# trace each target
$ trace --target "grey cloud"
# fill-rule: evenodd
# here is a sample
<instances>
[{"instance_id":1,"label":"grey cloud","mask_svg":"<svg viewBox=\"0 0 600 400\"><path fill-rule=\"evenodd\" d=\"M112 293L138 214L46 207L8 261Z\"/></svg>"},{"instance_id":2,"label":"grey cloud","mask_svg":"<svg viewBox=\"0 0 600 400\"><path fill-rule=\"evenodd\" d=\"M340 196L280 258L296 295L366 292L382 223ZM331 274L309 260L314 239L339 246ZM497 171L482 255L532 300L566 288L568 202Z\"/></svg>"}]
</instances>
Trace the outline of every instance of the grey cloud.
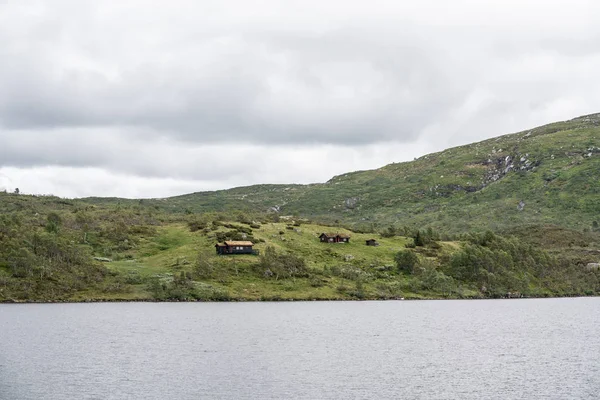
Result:
<instances>
[{"instance_id":1,"label":"grey cloud","mask_svg":"<svg viewBox=\"0 0 600 400\"><path fill-rule=\"evenodd\" d=\"M597 112L600 96L595 77L600 66L598 42L600 27L595 23L600 7L586 0L521 2L516 0L481 2L458 0L452 3L430 0L417 3L376 0L368 3L331 0L267 1L257 9L240 0L205 1L175 0L150 7L141 0L83 2L68 0L22 2L14 0L0 3L0 166L37 169L52 166L98 169L140 177L198 182L208 188L219 183L326 180L333 172L318 167L343 158L345 166L334 173L379 166L392 161L402 161L432 151L591 112Z\"/></svg>"},{"instance_id":2,"label":"grey cloud","mask_svg":"<svg viewBox=\"0 0 600 400\"><path fill-rule=\"evenodd\" d=\"M172 48L155 47L148 52L146 62L134 62L117 52L114 71L103 67L103 58L84 48L87 39L93 39L98 31L65 45L64 36L77 34L67 29L58 37L32 40L32 51L9 50L10 67L0 69L0 82L4 89L0 95L0 121L6 129L40 129L70 127L96 127L135 126L163 132L194 142L225 142L231 139L248 143L358 143L413 140L428 122L428 116L439 117L448 106L464 97L464 89L455 87L447 76L451 62L423 39L405 29L378 29L372 26L370 30L336 29L311 36L301 31L280 32L269 30L219 32L217 36L192 37ZM72 65L62 60L80 57L80 51L84 59ZM2 42L11 42L11 36L5 33ZM49 54L56 47L57 54Z\"/></svg>"},{"instance_id":3,"label":"grey cloud","mask_svg":"<svg viewBox=\"0 0 600 400\"><path fill-rule=\"evenodd\" d=\"M139 132L133 137L120 130L88 130L71 129L61 131L47 132L15 131L8 133L0 133L0 140L3 144L0 148L0 165L25 168L30 167L58 166L67 167L95 167L114 172L125 173L138 176L204 180L217 179L240 173L240 166L236 159L240 153L245 156L252 153L252 149L230 149L220 146L192 146L157 137L148 137ZM256 166L260 165L260 160L256 160Z\"/></svg>"}]
</instances>

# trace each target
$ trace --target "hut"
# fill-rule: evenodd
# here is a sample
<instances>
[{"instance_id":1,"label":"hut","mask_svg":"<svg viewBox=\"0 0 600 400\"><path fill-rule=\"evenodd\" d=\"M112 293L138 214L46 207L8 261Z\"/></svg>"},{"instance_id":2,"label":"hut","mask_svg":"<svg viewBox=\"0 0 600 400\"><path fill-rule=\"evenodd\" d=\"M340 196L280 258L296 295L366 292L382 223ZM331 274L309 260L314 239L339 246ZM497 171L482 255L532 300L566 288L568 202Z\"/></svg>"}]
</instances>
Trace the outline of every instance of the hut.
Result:
<instances>
[{"instance_id":1,"label":"hut","mask_svg":"<svg viewBox=\"0 0 600 400\"><path fill-rule=\"evenodd\" d=\"M250 241L226 241L222 243L217 243L215 246L217 254L221 255L232 254L258 254L258 251L253 249L253 243Z\"/></svg>"},{"instance_id":2,"label":"hut","mask_svg":"<svg viewBox=\"0 0 600 400\"><path fill-rule=\"evenodd\" d=\"M366 246L379 246L379 243L374 239L370 239L366 240Z\"/></svg>"},{"instance_id":3,"label":"hut","mask_svg":"<svg viewBox=\"0 0 600 400\"><path fill-rule=\"evenodd\" d=\"M332 243L348 243L350 239L350 236L345 234L329 233L322 233L319 237L319 238L321 242Z\"/></svg>"}]
</instances>

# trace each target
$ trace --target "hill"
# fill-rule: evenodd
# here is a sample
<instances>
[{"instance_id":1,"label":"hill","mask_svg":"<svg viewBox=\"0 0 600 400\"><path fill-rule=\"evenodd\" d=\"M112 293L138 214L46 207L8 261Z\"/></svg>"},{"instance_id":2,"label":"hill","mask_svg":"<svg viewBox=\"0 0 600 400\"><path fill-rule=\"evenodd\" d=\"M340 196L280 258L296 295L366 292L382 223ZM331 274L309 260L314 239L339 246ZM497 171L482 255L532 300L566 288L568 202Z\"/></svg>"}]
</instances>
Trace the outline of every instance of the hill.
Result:
<instances>
[{"instance_id":1,"label":"hill","mask_svg":"<svg viewBox=\"0 0 600 400\"><path fill-rule=\"evenodd\" d=\"M175 300L274 300L424 298L488 298L512 296L600 295L600 225L597 218L600 211L600 115L590 115L447 150L404 163L391 164L376 170L354 172L334 177L326 183L307 185L259 185L159 199L133 200L114 198L67 199L0 193L0 301ZM261 256L216 256L213 244L226 238L254 240ZM323 244L316 237L321 232L338 232L352 235L350 244ZM376 238L381 246L366 247L365 239Z\"/></svg>"},{"instance_id":2,"label":"hill","mask_svg":"<svg viewBox=\"0 0 600 400\"><path fill-rule=\"evenodd\" d=\"M0 301L207 300L285 300L427 298L490 298L512 296L563 296L600 294L600 271L588 267L588 263L598 262L600 239L595 232L582 233L558 227L525 226L530 241L497 235L491 232L452 236L429 229L422 231L399 231L389 228L380 235L351 231L338 226L328 226L301 219L276 218L272 215L251 215L243 213L168 213L154 207L136 204L90 205L83 201L0 193ZM253 240L261 255L217 256L213 245L224 240ZM350 244L320 243L318 235L324 232L344 233L351 236ZM365 246L365 240L376 238L380 245L376 247ZM555 252L543 250L549 244Z\"/></svg>"},{"instance_id":3,"label":"hill","mask_svg":"<svg viewBox=\"0 0 600 400\"><path fill-rule=\"evenodd\" d=\"M600 113L536 128L430 154L410 162L391 164L375 170L353 172L337 176L322 184L302 185L257 185L213 192L196 193L146 202L162 209L177 212L239 211L276 212L282 215L298 215L331 223L337 220L367 229L380 229L388 225L429 227L448 232L491 229L495 231L503 231L525 224L552 224L579 230L591 229L600 211L600 182L597 178L600 173ZM89 202L102 202L102 199L88 199Z\"/></svg>"}]
</instances>

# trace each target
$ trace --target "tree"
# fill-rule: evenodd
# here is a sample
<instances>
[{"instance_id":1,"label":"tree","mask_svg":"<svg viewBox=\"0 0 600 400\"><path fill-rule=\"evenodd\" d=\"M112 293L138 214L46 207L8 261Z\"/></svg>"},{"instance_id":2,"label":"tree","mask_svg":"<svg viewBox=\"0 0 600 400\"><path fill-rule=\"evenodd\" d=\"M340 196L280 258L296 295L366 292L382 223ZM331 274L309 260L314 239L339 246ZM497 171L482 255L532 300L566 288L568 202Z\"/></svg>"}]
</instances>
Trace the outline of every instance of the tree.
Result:
<instances>
[{"instance_id":1,"label":"tree","mask_svg":"<svg viewBox=\"0 0 600 400\"><path fill-rule=\"evenodd\" d=\"M397 231L395 227L393 225L389 225L386 230L381 233L381 236L386 238L393 237L397 235Z\"/></svg>"},{"instance_id":2,"label":"tree","mask_svg":"<svg viewBox=\"0 0 600 400\"><path fill-rule=\"evenodd\" d=\"M51 233L58 233L62 220L60 216L56 213L54 212L50 212L47 217L46 230Z\"/></svg>"},{"instance_id":3,"label":"tree","mask_svg":"<svg viewBox=\"0 0 600 400\"><path fill-rule=\"evenodd\" d=\"M419 262L418 256L412 251L408 250L404 250L399 252L395 255L395 261L399 272L414 273L414 268Z\"/></svg>"},{"instance_id":4,"label":"tree","mask_svg":"<svg viewBox=\"0 0 600 400\"><path fill-rule=\"evenodd\" d=\"M424 246L425 243L424 240L423 236L419 230L417 230L416 234L414 237L414 245L417 246Z\"/></svg>"},{"instance_id":5,"label":"tree","mask_svg":"<svg viewBox=\"0 0 600 400\"><path fill-rule=\"evenodd\" d=\"M18 194L16 195L20 194L20 192L19 188L15 188L14 193L14 194Z\"/></svg>"},{"instance_id":6,"label":"tree","mask_svg":"<svg viewBox=\"0 0 600 400\"><path fill-rule=\"evenodd\" d=\"M215 267L211 256L208 251L201 251L198 255L195 267L195 271L198 276L205 279L211 278L215 270Z\"/></svg>"}]
</instances>

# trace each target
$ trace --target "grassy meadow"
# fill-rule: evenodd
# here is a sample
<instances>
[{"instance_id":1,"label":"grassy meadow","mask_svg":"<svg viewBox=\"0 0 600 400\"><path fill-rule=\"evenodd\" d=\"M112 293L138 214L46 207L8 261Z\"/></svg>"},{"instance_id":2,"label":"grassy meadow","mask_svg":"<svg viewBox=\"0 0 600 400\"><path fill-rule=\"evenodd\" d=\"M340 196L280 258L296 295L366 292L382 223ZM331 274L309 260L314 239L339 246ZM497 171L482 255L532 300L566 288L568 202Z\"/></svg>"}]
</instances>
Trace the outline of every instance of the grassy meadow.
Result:
<instances>
[{"instance_id":1,"label":"grassy meadow","mask_svg":"<svg viewBox=\"0 0 600 400\"><path fill-rule=\"evenodd\" d=\"M136 203L91 205L83 201L0 193L0 301L113 301L117 300L180 301L333 300L450 298L494 298L498 297L596 295L600 292L600 272L586 269L587 264L597 259L598 232L583 233L554 226L523 226L524 235L515 237L488 232L457 235L432 230L395 229L392 225L381 230L365 231L313 222L304 218L282 217L276 214L214 213L170 213L153 206ZM260 255L216 255L214 245L225 240L252 240ZM318 237L322 232L343 233L351 236L350 243L321 243ZM365 246L366 239L377 239L378 247Z\"/></svg>"}]
</instances>

